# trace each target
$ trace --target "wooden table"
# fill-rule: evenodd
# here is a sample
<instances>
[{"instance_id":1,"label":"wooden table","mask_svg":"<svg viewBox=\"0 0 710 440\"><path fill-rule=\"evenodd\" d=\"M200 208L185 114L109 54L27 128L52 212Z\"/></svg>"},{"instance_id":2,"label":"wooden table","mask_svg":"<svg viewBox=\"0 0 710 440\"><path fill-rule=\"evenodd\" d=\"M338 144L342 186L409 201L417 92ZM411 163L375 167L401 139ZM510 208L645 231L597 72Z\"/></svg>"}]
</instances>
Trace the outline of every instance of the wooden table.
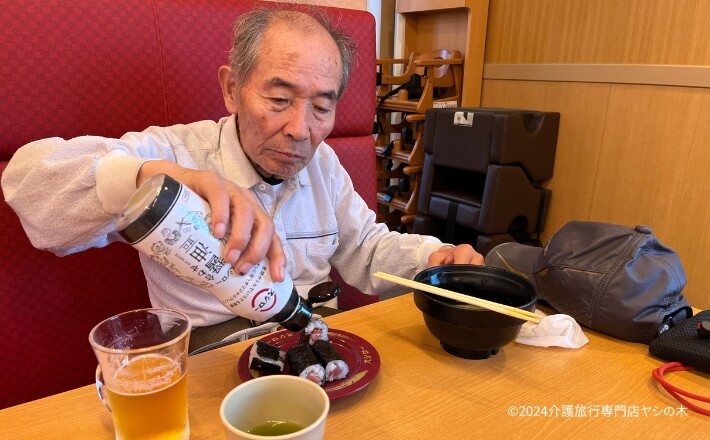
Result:
<instances>
[{"instance_id":1,"label":"wooden table","mask_svg":"<svg viewBox=\"0 0 710 440\"><path fill-rule=\"evenodd\" d=\"M333 402L327 422L326 439L412 439L535 438L576 439L634 438L683 439L706 438L709 418L681 408L651 377L651 371L664 363L650 356L646 345L627 343L585 330L591 342L581 349L541 348L513 343L503 348L498 354L487 360L464 360L446 353L426 328L410 293L326 318L331 327L353 333L369 341L379 352L382 364L379 373L366 390ZM112 419L96 396L94 386L88 386L0 411L0 439L108 439L113 438ZM191 357L189 362L189 408L192 439L224 439L218 412L222 397L240 382L236 370L237 359L253 341L246 341ZM695 372L670 373L671 382L700 394L708 394L708 376Z\"/></svg>"}]
</instances>

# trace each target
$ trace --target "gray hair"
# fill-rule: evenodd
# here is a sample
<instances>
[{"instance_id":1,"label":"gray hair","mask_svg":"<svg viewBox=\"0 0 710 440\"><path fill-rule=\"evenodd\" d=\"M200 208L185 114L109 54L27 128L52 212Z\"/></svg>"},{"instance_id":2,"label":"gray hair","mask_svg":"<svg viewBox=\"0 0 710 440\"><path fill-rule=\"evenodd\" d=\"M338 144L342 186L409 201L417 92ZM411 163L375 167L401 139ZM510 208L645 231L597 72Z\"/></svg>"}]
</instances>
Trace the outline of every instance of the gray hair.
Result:
<instances>
[{"instance_id":1,"label":"gray hair","mask_svg":"<svg viewBox=\"0 0 710 440\"><path fill-rule=\"evenodd\" d=\"M229 53L229 63L237 83L237 87L241 87L245 80L257 64L264 36L271 25L276 22L283 21L307 34L315 31L312 23L300 14L305 13L311 17L331 35L340 53L342 64L341 82L336 97L341 98L348 83L350 75L357 53L357 49L353 39L335 25L330 17L323 11L315 7L311 7L306 11L300 11L270 7L264 7L247 12L239 16L233 24L233 45Z\"/></svg>"}]
</instances>

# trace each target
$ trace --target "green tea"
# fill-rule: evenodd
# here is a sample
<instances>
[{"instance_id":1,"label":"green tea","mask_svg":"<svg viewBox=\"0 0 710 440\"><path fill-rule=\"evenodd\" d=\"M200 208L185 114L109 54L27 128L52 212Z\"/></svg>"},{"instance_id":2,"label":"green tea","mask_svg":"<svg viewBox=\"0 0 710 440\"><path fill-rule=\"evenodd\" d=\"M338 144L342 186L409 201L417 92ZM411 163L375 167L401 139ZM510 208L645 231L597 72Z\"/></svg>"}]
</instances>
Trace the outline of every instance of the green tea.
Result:
<instances>
[{"instance_id":1,"label":"green tea","mask_svg":"<svg viewBox=\"0 0 710 440\"><path fill-rule=\"evenodd\" d=\"M278 436L297 432L304 428L304 426L295 422L279 420L272 421L268 421L251 428L248 432L255 435L268 436Z\"/></svg>"}]
</instances>

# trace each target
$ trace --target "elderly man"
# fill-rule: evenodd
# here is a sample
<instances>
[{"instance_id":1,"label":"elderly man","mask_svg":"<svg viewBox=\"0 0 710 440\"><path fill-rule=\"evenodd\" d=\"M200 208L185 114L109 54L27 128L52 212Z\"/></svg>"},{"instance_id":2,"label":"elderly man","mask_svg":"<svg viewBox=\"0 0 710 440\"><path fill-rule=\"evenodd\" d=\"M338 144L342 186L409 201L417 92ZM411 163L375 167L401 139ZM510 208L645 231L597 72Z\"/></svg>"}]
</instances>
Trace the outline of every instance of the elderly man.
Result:
<instances>
[{"instance_id":1,"label":"elderly man","mask_svg":"<svg viewBox=\"0 0 710 440\"><path fill-rule=\"evenodd\" d=\"M212 212L212 231L219 239L229 232L224 258L242 273L268 256L273 279L282 280L287 269L300 295L305 296L312 286L328 279L331 267L337 268L346 282L371 295L393 287L371 277L374 272L383 271L410 278L426 267L451 263L482 263L482 258L470 245L448 246L433 237L396 233L375 222L375 216L356 192L332 149L323 141L333 128L338 100L346 86L355 51L351 39L330 25L324 15L276 9L260 9L241 15L234 24L235 36L228 66L219 67L218 76L229 118L168 127L151 127L140 133L129 133L118 139L85 136L69 140L53 138L32 142L18 151L3 174L2 186L8 203L16 210L34 246L63 255L121 240L115 230L117 218L134 190L154 174L167 174L182 182L209 202ZM199 328L235 320L227 309L208 293L177 278L141 254L152 305L185 311Z\"/></svg>"}]
</instances>

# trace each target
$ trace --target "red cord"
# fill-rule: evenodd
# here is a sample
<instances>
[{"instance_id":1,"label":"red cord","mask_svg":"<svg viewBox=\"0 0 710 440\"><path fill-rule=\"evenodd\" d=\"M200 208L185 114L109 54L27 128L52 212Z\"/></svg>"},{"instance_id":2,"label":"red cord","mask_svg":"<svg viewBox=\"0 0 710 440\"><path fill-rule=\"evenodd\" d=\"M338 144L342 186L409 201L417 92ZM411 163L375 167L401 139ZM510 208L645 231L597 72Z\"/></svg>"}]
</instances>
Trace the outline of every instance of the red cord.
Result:
<instances>
[{"instance_id":1,"label":"red cord","mask_svg":"<svg viewBox=\"0 0 710 440\"><path fill-rule=\"evenodd\" d=\"M701 414L710 416L710 409L702 407L689 401L682 396L692 399L710 403L710 397L700 395L686 391L668 382L664 376L665 371L682 371L693 370L694 368L678 362L669 362L656 369L653 370L652 375L654 378L670 395L690 409Z\"/></svg>"}]
</instances>

